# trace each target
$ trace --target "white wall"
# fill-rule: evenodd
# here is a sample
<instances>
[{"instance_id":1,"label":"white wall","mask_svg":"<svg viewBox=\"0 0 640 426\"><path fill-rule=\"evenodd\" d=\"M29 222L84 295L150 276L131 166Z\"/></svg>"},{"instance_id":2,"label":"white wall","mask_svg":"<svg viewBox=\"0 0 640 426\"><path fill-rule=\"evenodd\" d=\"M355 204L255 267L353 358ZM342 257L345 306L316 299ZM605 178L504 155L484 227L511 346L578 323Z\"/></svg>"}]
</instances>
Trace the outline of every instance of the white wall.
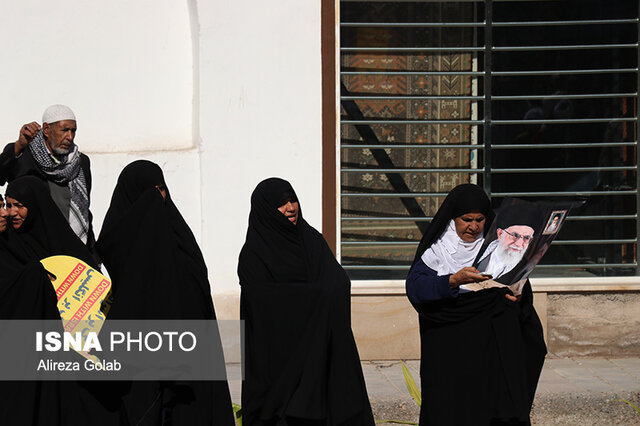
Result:
<instances>
[{"instance_id":1,"label":"white wall","mask_svg":"<svg viewBox=\"0 0 640 426\"><path fill-rule=\"evenodd\" d=\"M234 313L237 302L237 257L245 237L252 190L260 180L275 175L289 180L297 191L305 218L320 230L321 216L321 98L320 3L280 0L270 2L174 0L148 0L96 2L77 0L24 0L4 4L0 20L0 48L4 55L0 74L2 85L0 140L14 141L22 123L40 121L43 110L52 103L67 103L76 113L79 128L76 143L91 157L94 180L92 203L95 229L99 232L118 174L125 164L141 157L161 164L173 197L200 241L209 269L217 309Z\"/></svg>"},{"instance_id":2,"label":"white wall","mask_svg":"<svg viewBox=\"0 0 640 426\"><path fill-rule=\"evenodd\" d=\"M15 140L21 122L31 120L40 120L44 109L50 104L61 103L71 106L78 119L78 141L87 152L101 152L193 148L192 125L193 74L190 23L187 3L183 1L161 0L113 0L106 2L91 2L79 0L21 0L13 2L4 2L0 19L0 47L3 57L3 65L0 69L0 79L3 83L3 100L0 111L4 119L0 133L2 140Z\"/></svg>"},{"instance_id":3,"label":"white wall","mask_svg":"<svg viewBox=\"0 0 640 426\"><path fill-rule=\"evenodd\" d=\"M321 71L320 44L320 3L280 0L275 2L220 2L198 1L200 29L200 116L203 221L203 245L213 272L213 284L216 290L227 292L237 290L237 256L244 241L250 204L250 194L260 180L273 176L283 177L291 182L299 197L305 219L319 228L321 219Z\"/></svg>"}]
</instances>

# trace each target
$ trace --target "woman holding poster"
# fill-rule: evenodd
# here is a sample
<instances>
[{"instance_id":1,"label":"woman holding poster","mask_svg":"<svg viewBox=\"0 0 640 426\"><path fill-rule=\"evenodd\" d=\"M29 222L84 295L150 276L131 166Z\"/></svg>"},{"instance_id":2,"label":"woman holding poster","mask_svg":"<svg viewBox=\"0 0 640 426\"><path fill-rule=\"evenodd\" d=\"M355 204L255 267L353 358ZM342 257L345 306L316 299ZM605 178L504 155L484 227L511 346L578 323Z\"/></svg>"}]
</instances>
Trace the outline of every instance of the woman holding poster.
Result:
<instances>
[{"instance_id":1,"label":"woman holding poster","mask_svg":"<svg viewBox=\"0 0 640 426\"><path fill-rule=\"evenodd\" d=\"M476 185L464 184L456 187L447 196L422 238L406 283L408 297L419 315L421 342L421 370L422 402L419 425L529 424L529 414L546 350L542 337L541 324L533 308L531 288L527 282L521 301L515 298L507 288L491 288L476 292L466 289L467 285L492 278L471 266L483 245L485 233L494 218L490 201L482 189Z\"/></svg>"}]
</instances>

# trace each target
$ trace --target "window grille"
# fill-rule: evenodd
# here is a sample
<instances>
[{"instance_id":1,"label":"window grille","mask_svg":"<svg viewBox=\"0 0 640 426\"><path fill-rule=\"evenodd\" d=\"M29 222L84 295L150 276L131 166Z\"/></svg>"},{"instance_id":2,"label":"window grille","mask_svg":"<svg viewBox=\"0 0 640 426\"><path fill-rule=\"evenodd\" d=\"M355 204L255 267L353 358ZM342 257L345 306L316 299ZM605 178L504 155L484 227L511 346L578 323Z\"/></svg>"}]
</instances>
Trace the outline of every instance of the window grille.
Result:
<instances>
[{"instance_id":1,"label":"window grille","mask_svg":"<svg viewBox=\"0 0 640 426\"><path fill-rule=\"evenodd\" d=\"M496 206L506 196L535 200L578 198L585 202L572 213L533 276L621 276L638 274L637 236L640 223L638 219L638 38L639 32L638 1L614 0L605 2L563 1L489 1L419 2L342 1L340 5L340 226L339 251L342 264L353 279L404 279L421 235L449 190L462 182L481 184Z\"/></svg>"}]
</instances>

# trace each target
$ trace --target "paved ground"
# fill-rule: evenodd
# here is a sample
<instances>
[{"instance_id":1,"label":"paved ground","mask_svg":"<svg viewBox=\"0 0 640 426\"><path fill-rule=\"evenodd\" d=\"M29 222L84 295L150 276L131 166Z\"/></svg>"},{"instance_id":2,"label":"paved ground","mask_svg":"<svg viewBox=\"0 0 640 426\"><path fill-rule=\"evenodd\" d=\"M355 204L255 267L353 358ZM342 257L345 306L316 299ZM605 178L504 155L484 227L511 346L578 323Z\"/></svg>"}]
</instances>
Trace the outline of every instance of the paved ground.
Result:
<instances>
[{"instance_id":1,"label":"paved ground","mask_svg":"<svg viewBox=\"0 0 640 426\"><path fill-rule=\"evenodd\" d=\"M633 408L618 399L626 399L640 406L640 358L608 359L547 359L539 383L531 419L533 424L544 425L640 425L640 414L636 413ZM376 420L388 420L417 421L419 410L406 388L400 361L363 361L363 369ZM241 382L238 378L238 369L236 365L230 372L230 386L234 402L240 403L240 388ZM419 387L419 361L405 361Z\"/></svg>"}]
</instances>

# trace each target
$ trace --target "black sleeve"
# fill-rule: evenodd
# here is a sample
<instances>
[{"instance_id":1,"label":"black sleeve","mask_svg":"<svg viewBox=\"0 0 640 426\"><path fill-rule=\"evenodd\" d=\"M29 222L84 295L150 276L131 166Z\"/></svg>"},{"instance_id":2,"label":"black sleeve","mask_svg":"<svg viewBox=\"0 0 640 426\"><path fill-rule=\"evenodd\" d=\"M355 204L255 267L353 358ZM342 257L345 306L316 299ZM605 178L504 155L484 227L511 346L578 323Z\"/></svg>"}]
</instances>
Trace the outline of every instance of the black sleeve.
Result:
<instances>
[{"instance_id":1,"label":"black sleeve","mask_svg":"<svg viewBox=\"0 0 640 426\"><path fill-rule=\"evenodd\" d=\"M92 177L90 167L90 160L88 156L84 154L81 154L80 165L82 170L83 170L87 187L86 186L90 207L91 201ZM89 208L88 216L89 226L88 235L87 246L98 262L98 263L102 263L102 262L95 248L96 241L93 229L93 216L91 211Z\"/></svg>"},{"instance_id":2,"label":"black sleeve","mask_svg":"<svg viewBox=\"0 0 640 426\"><path fill-rule=\"evenodd\" d=\"M451 288L449 281L451 274L437 275L437 272L428 267L420 258L411 268L407 278L405 287L407 296L414 305L432 301L454 298L458 296L459 288Z\"/></svg>"},{"instance_id":3,"label":"black sleeve","mask_svg":"<svg viewBox=\"0 0 640 426\"><path fill-rule=\"evenodd\" d=\"M10 143L5 146L4 150L0 154L0 185L3 185L8 182L14 179L16 174L15 172L17 160L15 153L14 143Z\"/></svg>"},{"instance_id":4,"label":"black sleeve","mask_svg":"<svg viewBox=\"0 0 640 426\"><path fill-rule=\"evenodd\" d=\"M84 154L81 154L81 168L83 169L85 177L87 188L86 187L89 198L89 202L91 197L92 181L92 177L90 167L90 160L88 156Z\"/></svg>"}]
</instances>

